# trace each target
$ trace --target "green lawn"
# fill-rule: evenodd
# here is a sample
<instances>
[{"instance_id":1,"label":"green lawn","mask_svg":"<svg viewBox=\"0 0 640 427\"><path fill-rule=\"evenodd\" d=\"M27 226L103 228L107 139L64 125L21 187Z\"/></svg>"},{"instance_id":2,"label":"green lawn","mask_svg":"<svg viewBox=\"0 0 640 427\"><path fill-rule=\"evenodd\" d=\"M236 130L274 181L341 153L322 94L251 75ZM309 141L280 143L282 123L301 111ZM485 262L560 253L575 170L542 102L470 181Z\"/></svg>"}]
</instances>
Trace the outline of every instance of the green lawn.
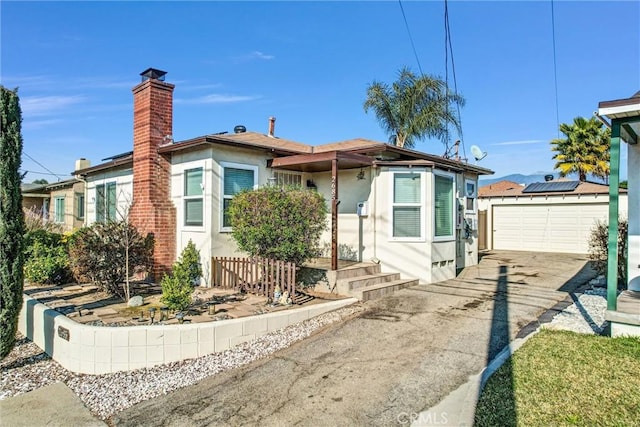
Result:
<instances>
[{"instance_id":1,"label":"green lawn","mask_svg":"<svg viewBox=\"0 0 640 427\"><path fill-rule=\"evenodd\" d=\"M564 426L568 425L589 426L640 426L640 338L613 338L560 331L542 330L523 345L489 380L479 399L476 411L475 426Z\"/></svg>"}]
</instances>

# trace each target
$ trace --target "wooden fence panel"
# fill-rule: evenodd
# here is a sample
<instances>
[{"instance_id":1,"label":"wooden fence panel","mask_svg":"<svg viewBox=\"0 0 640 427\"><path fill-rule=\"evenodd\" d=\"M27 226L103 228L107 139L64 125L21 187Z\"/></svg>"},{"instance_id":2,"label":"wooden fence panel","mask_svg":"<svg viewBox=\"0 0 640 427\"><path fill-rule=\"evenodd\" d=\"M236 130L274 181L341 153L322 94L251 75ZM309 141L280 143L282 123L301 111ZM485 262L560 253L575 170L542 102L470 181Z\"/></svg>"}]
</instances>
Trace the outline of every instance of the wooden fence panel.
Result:
<instances>
[{"instance_id":1,"label":"wooden fence panel","mask_svg":"<svg viewBox=\"0 0 640 427\"><path fill-rule=\"evenodd\" d=\"M264 258L212 257L212 273L211 282L213 286L225 289L243 290L248 292L273 298L275 289L278 285L282 292L287 292L294 303L296 296L295 278L296 274L296 267L294 263Z\"/></svg>"}]
</instances>

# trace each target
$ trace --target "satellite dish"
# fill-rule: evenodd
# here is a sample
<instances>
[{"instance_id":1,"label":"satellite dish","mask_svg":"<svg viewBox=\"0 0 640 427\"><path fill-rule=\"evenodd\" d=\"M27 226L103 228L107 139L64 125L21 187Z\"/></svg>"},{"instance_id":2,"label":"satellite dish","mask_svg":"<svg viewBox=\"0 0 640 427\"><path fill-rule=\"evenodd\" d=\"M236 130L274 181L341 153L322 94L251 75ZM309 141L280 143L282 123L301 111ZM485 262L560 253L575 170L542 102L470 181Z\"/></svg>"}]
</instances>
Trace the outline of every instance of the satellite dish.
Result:
<instances>
[{"instance_id":1,"label":"satellite dish","mask_svg":"<svg viewBox=\"0 0 640 427\"><path fill-rule=\"evenodd\" d=\"M483 152L477 145L472 145L470 148L472 154L476 160L477 161L479 161L486 157L488 153L487 152Z\"/></svg>"}]
</instances>

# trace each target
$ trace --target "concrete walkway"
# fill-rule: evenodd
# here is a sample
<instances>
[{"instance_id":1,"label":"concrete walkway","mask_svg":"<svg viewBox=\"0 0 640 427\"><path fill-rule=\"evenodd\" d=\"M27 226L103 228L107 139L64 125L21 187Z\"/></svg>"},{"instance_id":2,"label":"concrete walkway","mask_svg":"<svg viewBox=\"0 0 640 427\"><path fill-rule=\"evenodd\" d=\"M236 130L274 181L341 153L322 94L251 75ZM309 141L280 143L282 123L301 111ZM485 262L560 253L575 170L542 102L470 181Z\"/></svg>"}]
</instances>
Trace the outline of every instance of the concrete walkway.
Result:
<instances>
[{"instance_id":1,"label":"concrete walkway","mask_svg":"<svg viewBox=\"0 0 640 427\"><path fill-rule=\"evenodd\" d=\"M0 401L0 425L10 427L30 427L39 426L62 427L76 426L91 427L105 427L106 423L94 418L77 395L63 383L56 383L21 395Z\"/></svg>"},{"instance_id":2,"label":"concrete walkway","mask_svg":"<svg viewBox=\"0 0 640 427\"><path fill-rule=\"evenodd\" d=\"M534 330L539 315L566 298L568 292L592 278L596 274L586 267L586 257L573 255L514 252L490 252L483 257L479 266L470 268L455 280L405 289L389 297L367 303L367 311L349 321L333 326L265 360L209 378L195 385L137 405L114 416L111 422L117 426L292 425L322 426L327 425L472 425L475 409L480 373L523 329Z\"/></svg>"}]
</instances>

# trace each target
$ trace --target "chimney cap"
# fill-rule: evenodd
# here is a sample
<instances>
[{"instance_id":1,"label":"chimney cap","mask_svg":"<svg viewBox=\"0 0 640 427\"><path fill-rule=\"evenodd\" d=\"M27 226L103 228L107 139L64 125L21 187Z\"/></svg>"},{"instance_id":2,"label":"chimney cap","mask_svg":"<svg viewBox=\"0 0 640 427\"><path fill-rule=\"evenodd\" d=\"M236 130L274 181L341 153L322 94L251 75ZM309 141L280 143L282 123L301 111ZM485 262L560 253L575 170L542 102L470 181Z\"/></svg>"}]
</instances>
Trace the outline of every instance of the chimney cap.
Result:
<instances>
[{"instance_id":1,"label":"chimney cap","mask_svg":"<svg viewBox=\"0 0 640 427\"><path fill-rule=\"evenodd\" d=\"M157 69L153 68L149 68L141 73L140 73L143 82L150 79L155 79L160 81L164 81L165 80L165 76L167 72Z\"/></svg>"}]
</instances>

